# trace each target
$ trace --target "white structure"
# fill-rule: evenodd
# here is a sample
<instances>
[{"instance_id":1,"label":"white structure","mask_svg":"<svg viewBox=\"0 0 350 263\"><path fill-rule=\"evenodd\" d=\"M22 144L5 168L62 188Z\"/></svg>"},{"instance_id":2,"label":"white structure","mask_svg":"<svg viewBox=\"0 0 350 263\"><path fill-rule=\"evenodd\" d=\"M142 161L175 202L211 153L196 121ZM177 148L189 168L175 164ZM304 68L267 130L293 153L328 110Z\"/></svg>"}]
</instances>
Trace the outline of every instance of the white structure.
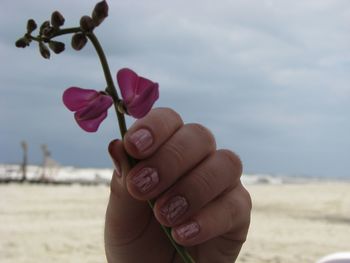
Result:
<instances>
[{"instance_id":1,"label":"white structure","mask_svg":"<svg viewBox=\"0 0 350 263\"><path fill-rule=\"evenodd\" d=\"M340 252L338 253L332 254L325 257L319 260L317 263L350 263L350 252Z\"/></svg>"}]
</instances>

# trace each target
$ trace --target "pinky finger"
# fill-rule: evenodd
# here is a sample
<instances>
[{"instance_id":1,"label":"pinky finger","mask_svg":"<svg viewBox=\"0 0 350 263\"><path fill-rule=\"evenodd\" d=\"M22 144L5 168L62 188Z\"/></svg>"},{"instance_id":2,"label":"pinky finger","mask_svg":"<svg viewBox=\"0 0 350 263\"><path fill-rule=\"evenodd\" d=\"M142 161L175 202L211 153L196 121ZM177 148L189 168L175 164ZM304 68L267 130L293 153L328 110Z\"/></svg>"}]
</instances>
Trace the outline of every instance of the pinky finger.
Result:
<instances>
[{"instance_id":1,"label":"pinky finger","mask_svg":"<svg viewBox=\"0 0 350 263\"><path fill-rule=\"evenodd\" d=\"M247 232L249 227L251 206L251 202L249 194L243 186L239 183L234 189L222 196L216 199L210 203L191 219L185 223L174 228L173 229L172 234L175 240L180 244L184 246L190 246L199 245L205 242L216 238L223 237L228 240L235 241L240 247L245 240Z\"/></svg>"}]
</instances>

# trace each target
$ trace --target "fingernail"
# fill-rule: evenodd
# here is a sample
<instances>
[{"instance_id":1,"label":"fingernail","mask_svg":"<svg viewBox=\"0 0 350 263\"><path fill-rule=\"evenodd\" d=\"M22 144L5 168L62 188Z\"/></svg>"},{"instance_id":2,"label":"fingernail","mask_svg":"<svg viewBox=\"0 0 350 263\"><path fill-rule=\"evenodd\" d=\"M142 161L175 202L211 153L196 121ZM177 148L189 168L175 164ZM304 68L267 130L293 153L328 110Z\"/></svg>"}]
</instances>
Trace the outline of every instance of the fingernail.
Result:
<instances>
[{"instance_id":1,"label":"fingernail","mask_svg":"<svg viewBox=\"0 0 350 263\"><path fill-rule=\"evenodd\" d=\"M189 239L195 237L200 231L200 227L198 223L196 222L192 222L178 227L174 229L175 232L177 236L178 236L182 239Z\"/></svg>"},{"instance_id":2,"label":"fingernail","mask_svg":"<svg viewBox=\"0 0 350 263\"><path fill-rule=\"evenodd\" d=\"M114 143L118 141L119 140L116 140L111 142L108 148L109 154L111 158L114 168L115 174L119 177L123 176L122 175L119 162L114 158L114 154L113 149L114 151L113 145Z\"/></svg>"},{"instance_id":3,"label":"fingernail","mask_svg":"<svg viewBox=\"0 0 350 263\"><path fill-rule=\"evenodd\" d=\"M139 152L143 152L144 151L151 146L153 142L153 138L152 135L149 130L145 129L140 129L130 135L129 140L137 149Z\"/></svg>"},{"instance_id":4,"label":"fingernail","mask_svg":"<svg viewBox=\"0 0 350 263\"><path fill-rule=\"evenodd\" d=\"M188 207L188 203L186 199L184 197L180 196L176 196L172 198L160 209L160 211L161 215L171 224L175 222L178 218L186 212Z\"/></svg>"},{"instance_id":5,"label":"fingernail","mask_svg":"<svg viewBox=\"0 0 350 263\"><path fill-rule=\"evenodd\" d=\"M152 189L157 185L159 181L159 177L157 172L155 169L146 167L146 168L141 169L136 175L131 178L131 183L136 186L139 192L144 193L148 192Z\"/></svg>"},{"instance_id":6,"label":"fingernail","mask_svg":"<svg viewBox=\"0 0 350 263\"><path fill-rule=\"evenodd\" d=\"M119 162L118 162L112 158L112 160L114 167L115 175L119 177L123 176L122 175L120 167Z\"/></svg>"}]
</instances>

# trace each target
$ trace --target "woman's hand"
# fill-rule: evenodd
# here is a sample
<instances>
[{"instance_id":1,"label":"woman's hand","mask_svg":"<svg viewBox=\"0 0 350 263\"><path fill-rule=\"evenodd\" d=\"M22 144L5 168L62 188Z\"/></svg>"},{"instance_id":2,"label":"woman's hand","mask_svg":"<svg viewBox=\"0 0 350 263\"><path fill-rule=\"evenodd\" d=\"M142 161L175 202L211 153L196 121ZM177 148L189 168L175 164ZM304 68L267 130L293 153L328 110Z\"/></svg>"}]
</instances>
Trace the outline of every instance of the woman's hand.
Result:
<instances>
[{"instance_id":1,"label":"woman's hand","mask_svg":"<svg viewBox=\"0 0 350 263\"><path fill-rule=\"evenodd\" d=\"M181 262L158 223L172 228L172 235L176 242L186 247L197 263L232 263L237 257L246 238L250 220L251 202L249 194L241 183L242 164L237 155L228 150L216 149L215 139L209 130L198 124L184 124L179 114L170 109L160 108L152 110L146 117L136 121L126 134L124 141L117 140L110 142L109 151L116 168L111 183L111 194L106 214L105 237L105 245L107 258L110 263L156 262L162 263ZM129 167L127 154L139 161L133 168ZM153 213L145 200L155 200Z\"/></svg>"}]
</instances>

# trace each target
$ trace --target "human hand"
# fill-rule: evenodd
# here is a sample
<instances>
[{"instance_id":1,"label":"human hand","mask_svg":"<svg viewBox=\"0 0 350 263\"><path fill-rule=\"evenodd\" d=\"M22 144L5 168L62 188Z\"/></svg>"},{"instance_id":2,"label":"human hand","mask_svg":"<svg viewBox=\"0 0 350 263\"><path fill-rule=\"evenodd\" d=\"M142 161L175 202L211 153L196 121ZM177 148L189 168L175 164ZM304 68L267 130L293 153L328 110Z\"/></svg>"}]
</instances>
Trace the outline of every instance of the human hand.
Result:
<instances>
[{"instance_id":1,"label":"human hand","mask_svg":"<svg viewBox=\"0 0 350 263\"><path fill-rule=\"evenodd\" d=\"M171 109L159 108L153 110L145 117L136 121L125 136L124 141L116 140L110 143L109 152L116 167L111 183L111 192L106 214L105 235L106 256L109 263L125 262L129 263L150 262L168 263L181 261L159 225L159 223L172 228L172 235L176 242L186 247L197 263L232 263L237 257L246 238L250 220L251 202L249 194L239 181L243 169L239 158L229 150L217 150L214 137L207 129L198 124L184 124L180 116ZM133 168L129 167L127 154L140 161ZM155 200L154 214L145 200Z\"/></svg>"}]
</instances>

